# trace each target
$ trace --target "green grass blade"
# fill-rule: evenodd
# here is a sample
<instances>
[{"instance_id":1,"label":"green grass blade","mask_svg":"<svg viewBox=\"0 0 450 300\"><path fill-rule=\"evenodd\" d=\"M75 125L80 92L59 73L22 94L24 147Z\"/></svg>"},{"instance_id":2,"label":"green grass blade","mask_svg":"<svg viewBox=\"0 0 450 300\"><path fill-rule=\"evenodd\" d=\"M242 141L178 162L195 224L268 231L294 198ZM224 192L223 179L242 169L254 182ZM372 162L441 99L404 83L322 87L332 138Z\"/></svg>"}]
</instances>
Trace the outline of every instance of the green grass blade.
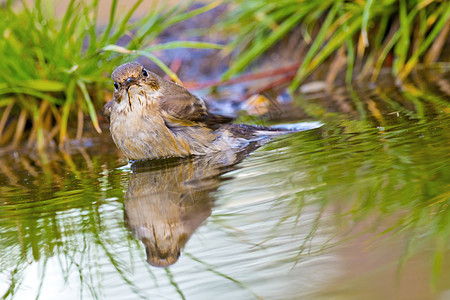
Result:
<instances>
[{"instance_id":1,"label":"green grass blade","mask_svg":"<svg viewBox=\"0 0 450 300\"><path fill-rule=\"evenodd\" d=\"M183 41L174 41L169 43L154 45L147 48L143 50L129 50L123 47L115 45L107 45L100 50L105 51L109 51L124 54L131 54L144 56L150 59L168 75L176 82L181 83L181 82L177 75L166 65L159 59L150 52L169 49L180 48L189 48L212 49L220 49L224 46L218 44L201 42Z\"/></svg>"},{"instance_id":2,"label":"green grass blade","mask_svg":"<svg viewBox=\"0 0 450 300\"><path fill-rule=\"evenodd\" d=\"M111 37L110 42L114 43L123 35L126 30L125 30L130 19L134 13L141 4L144 1L142 0L138 0L133 6L127 13L127 14L123 19L121 23L113 36Z\"/></svg>"},{"instance_id":3,"label":"green grass blade","mask_svg":"<svg viewBox=\"0 0 450 300\"><path fill-rule=\"evenodd\" d=\"M0 101L0 107L8 106L10 103L14 102L14 98L12 97L4 97L6 98L1 98Z\"/></svg>"},{"instance_id":4,"label":"green grass blade","mask_svg":"<svg viewBox=\"0 0 450 300\"><path fill-rule=\"evenodd\" d=\"M89 114L94 127L98 133L101 133L102 131L99 125L96 113L96 111L93 104L86 87L85 83L79 80L78 79L77 84L77 85L80 89L83 95L83 97L86 102Z\"/></svg>"},{"instance_id":5,"label":"green grass blade","mask_svg":"<svg viewBox=\"0 0 450 300\"><path fill-rule=\"evenodd\" d=\"M365 6L364 4L364 9L362 17L362 24L361 33L363 37L364 45L366 47L368 47L369 43L368 35L367 30L368 25L370 17L371 8L373 3L373 0L367 0Z\"/></svg>"},{"instance_id":6,"label":"green grass blade","mask_svg":"<svg viewBox=\"0 0 450 300\"><path fill-rule=\"evenodd\" d=\"M219 5L223 2L222 0L218 0L197 9L192 10L185 13L179 14L168 20L166 24L165 25L166 28L170 26L186 20L203 13L213 9Z\"/></svg>"},{"instance_id":7,"label":"green grass blade","mask_svg":"<svg viewBox=\"0 0 450 300\"><path fill-rule=\"evenodd\" d=\"M37 79L29 79L31 80L26 80L18 82L18 85L31 89L33 89L37 91L48 92L59 92L64 91L66 87L65 83L53 80Z\"/></svg>"},{"instance_id":8,"label":"green grass blade","mask_svg":"<svg viewBox=\"0 0 450 300\"><path fill-rule=\"evenodd\" d=\"M450 19L450 2L447 2L444 7L444 11L441 17L435 25L422 44L420 45L418 50L414 52L410 59L409 59L401 73L399 75L400 80L404 79L412 70L417 63L421 54L422 54L429 48L440 32L444 27Z\"/></svg>"},{"instance_id":9,"label":"green grass blade","mask_svg":"<svg viewBox=\"0 0 450 300\"><path fill-rule=\"evenodd\" d=\"M56 98L49 95L45 93L35 90L23 87L10 87L12 88L8 88L0 89L0 95L4 95L13 94L20 95L24 94L27 95L32 96L38 99L43 99L53 104L59 105L63 104L63 103L62 99Z\"/></svg>"},{"instance_id":10,"label":"green grass blade","mask_svg":"<svg viewBox=\"0 0 450 300\"><path fill-rule=\"evenodd\" d=\"M398 41L395 46L394 50L395 60L393 66L393 71L396 76L403 67L407 57L406 57L409 49L410 39L410 22L407 13L407 9L405 0L399 0L399 6L400 28L400 37ZM410 13L415 13L414 11Z\"/></svg>"},{"instance_id":11,"label":"green grass blade","mask_svg":"<svg viewBox=\"0 0 450 300\"><path fill-rule=\"evenodd\" d=\"M224 46L218 44L205 42L185 41L172 41L174 42L170 42L162 44L153 45L143 49L143 51L150 52L179 48L186 48L207 49L223 49Z\"/></svg>"},{"instance_id":12,"label":"green grass blade","mask_svg":"<svg viewBox=\"0 0 450 300\"><path fill-rule=\"evenodd\" d=\"M110 33L114 24L115 15L117 6L117 0L113 0L111 4L109 20L107 27L103 34L103 36L101 42L104 45L109 38Z\"/></svg>"},{"instance_id":13,"label":"green grass blade","mask_svg":"<svg viewBox=\"0 0 450 300\"><path fill-rule=\"evenodd\" d=\"M329 29L334 19L342 4L341 1L337 1L331 8L321 28L314 41L307 53L290 86L290 90L293 91L298 88L300 82L306 75L310 63L323 43L325 39ZM327 44L326 47L330 47Z\"/></svg>"},{"instance_id":14,"label":"green grass blade","mask_svg":"<svg viewBox=\"0 0 450 300\"><path fill-rule=\"evenodd\" d=\"M374 49L378 51L382 44L383 39L386 33L387 28L388 30L389 15L382 15L381 18L381 20L379 21L377 33L375 37L374 44L373 42Z\"/></svg>"},{"instance_id":15,"label":"green grass blade","mask_svg":"<svg viewBox=\"0 0 450 300\"><path fill-rule=\"evenodd\" d=\"M352 39L350 38L348 39L347 40L347 64L346 79L346 83L349 84L351 83L353 74L353 71L355 59L354 44Z\"/></svg>"},{"instance_id":16,"label":"green grass blade","mask_svg":"<svg viewBox=\"0 0 450 300\"><path fill-rule=\"evenodd\" d=\"M249 64L278 41L290 30L306 15L308 11L306 10L295 14L294 14L287 19L269 36L265 40L251 48L236 60L229 69L223 76L223 79L226 80L241 71Z\"/></svg>"},{"instance_id":17,"label":"green grass blade","mask_svg":"<svg viewBox=\"0 0 450 300\"><path fill-rule=\"evenodd\" d=\"M166 65L162 61L152 54L148 52L144 51L136 51L137 54L140 55L144 56L150 59L168 75L172 78L171 79L180 84L181 84L181 81L177 75Z\"/></svg>"},{"instance_id":18,"label":"green grass blade","mask_svg":"<svg viewBox=\"0 0 450 300\"><path fill-rule=\"evenodd\" d=\"M70 110L71 109L74 98L74 94L75 90L76 82L75 80L70 80L69 84L65 93L66 97L66 100L63 107L61 118L60 129L59 140L59 144L62 145L65 141L67 137L67 129Z\"/></svg>"},{"instance_id":19,"label":"green grass blade","mask_svg":"<svg viewBox=\"0 0 450 300\"><path fill-rule=\"evenodd\" d=\"M64 15L61 26L61 29L64 29L68 26L70 18L71 18L73 14L76 10L75 4L75 0L70 0L70 1ZM61 39L61 36L64 32L64 30L60 30L57 40Z\"/></svg>"},{"instance_id":20,"label":"green grass blade","mask_svg":"<svg viewBox=\"0 0 450 300\"><path fill-rule=\"evenodd\" d=\"M386 45L381 51L375 64L374 69L374 70L371 77L371 81L375 81L377 78L383 64L387 56L396 43L400 37L401 33L399 29L392 37Z\"/></svg>"},{"instance_id":21,"label":"green grass blade","mask_svg":"<svg viewBox=\"0 0 450 300\"><path fill-rule=\"evenodd\" d=\"M121 46L115 45L107 45L103 47L102 46L101 51L107 52L108 51L120 53L124 54L128 54L135 53L135 50L129 50Z\"/></svg>"}]
</instances>

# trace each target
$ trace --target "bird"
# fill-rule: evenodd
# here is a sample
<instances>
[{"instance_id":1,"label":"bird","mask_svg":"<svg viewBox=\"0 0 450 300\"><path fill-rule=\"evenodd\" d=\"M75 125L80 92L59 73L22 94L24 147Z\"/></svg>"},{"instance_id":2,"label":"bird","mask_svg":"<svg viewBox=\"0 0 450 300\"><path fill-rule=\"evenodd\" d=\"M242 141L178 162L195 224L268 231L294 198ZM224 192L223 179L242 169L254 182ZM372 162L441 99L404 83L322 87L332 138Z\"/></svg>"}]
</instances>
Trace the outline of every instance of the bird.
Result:
<instances>
[{"instance_id":1,"label":"bird","mask_svg":"<svg viewBox=\"0 0 450 300\"><path fill-rule=\"evenodd\" d=\"M232 124L233 118L213 113L209 111L204 100L190 92L182 86L174 82L166 80L148 70L141 64L137 62L129 62L119 66L112 72L111 77L114 83L113 99L104 105L103 113L110 123L110 133L115 144L130 161L141 161L173 157L186 157L196 155L206 155L221 151L230 151L230 149L240 149L255 140L260 140L264 137L282 134L290 131L243 124Z\"/></svg>"}]
</instances>

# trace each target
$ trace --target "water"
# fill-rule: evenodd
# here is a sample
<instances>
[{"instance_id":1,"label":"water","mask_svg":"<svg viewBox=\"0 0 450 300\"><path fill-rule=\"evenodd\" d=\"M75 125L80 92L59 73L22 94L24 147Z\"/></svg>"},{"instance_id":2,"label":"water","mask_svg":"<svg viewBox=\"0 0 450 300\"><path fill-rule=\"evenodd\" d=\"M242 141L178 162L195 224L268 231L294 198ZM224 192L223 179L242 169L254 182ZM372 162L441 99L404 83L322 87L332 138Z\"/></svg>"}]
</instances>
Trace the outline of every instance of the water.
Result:
<instances>
[{"instance_id":1,"label":"water","mask_svg":"<svg viewBox=\"0 0 450 300\"><path fill-rule=\"evenodd\" d=\"M226 164L221 156L202 159L160 161L130 166L105 136L91 147L67 153L21 155L13 153L0 158L0 244L0 294L9 299L271 299L450 299L450 130L448 96L437 93L415 94L409 100L407 90L395 95L384 90L373 97L373 89L362 94L374 100L375 106L356 96L358 92L346 90L347 100L355 104L347 115L321 112L322 127L277 138L254 152L229 157ZM297 103L307 110L305 101L310 101L310 115L317 111L317 102L312 96ZM151 265L171 265L168 269ZM345 105L338 101L336 111ZM434 100L431 105L423 96Z\"/></svg>"}]
</instances>

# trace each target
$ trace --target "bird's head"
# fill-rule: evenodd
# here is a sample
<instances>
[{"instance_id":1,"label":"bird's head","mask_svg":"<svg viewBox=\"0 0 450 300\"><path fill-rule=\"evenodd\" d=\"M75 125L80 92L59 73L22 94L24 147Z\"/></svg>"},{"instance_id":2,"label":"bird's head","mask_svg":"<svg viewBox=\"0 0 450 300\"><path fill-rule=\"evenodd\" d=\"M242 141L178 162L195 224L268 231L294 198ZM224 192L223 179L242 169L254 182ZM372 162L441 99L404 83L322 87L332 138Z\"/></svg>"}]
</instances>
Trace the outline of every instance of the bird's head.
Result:
<instances>
[{"instance_id":1,"label":"bird's head","mask_svg":"<svg viewBox=\"0 0 450 300\"><path fill-rule=\"evenodd\" d=\"M135 62L122 64L114 70L111 77L114 82L114 98L118 104L127 97L130 102L131 95L128 93L131 92L136 88L140 91L146 91L146 93L151 93L159 91L161 78L155 74L147 70L139 63Z\"/></svg>"}]
</instances>

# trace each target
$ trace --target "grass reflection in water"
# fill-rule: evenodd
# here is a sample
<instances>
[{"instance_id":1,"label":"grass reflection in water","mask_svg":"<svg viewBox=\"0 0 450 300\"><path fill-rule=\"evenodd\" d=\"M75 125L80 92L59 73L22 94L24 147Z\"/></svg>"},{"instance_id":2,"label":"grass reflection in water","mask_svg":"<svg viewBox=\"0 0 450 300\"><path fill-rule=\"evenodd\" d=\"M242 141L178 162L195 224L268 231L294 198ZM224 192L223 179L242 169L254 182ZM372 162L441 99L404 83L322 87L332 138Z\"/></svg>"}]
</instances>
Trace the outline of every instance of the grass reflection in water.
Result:
<instances>
[{"instance_id":1,"label":"grass reflection in water","mask_svg":"<svg viewBox=\"0 0 450 300\"><path fill-rule=\"evenodd\" d=\"M423 111L397 101L399 114L375 114L376 110L360 106L366 113L366 119L330 118L322 128L282 137L263 147L232 168L227 167L241 158L235 157L207 160L198 159L155 162L142 166L124 167L113 148L93 147L74 154L45 159L30 157L4 156L0 162L1 201L0 212L0 292L7 298L41 297L94 298L207 297L219 291L238 298L294 298L298 296L356 298L371 295L385 296L408 295L420 286L419 296L433 297L449 290L448 256L450 235L449 188L450 177L449 136L450 119L446 113L429 113L429 107L410 100ZM178 253L188 240L185 253L167 270L149 267L146 259L163 266L171 258L178 259ZM423 281L419 285L402 284L402 279L419 273ZM382 281L387 269L397 275L389 283ZM375 291L366 286L377 286L377 280L389 287ZM387 97L397 97L391 93L377 99L385 104ZM423 268L410 268L417 261L421 261ZM206 225L199 227L206 218Z\"/></svg>"}]
</instances>

